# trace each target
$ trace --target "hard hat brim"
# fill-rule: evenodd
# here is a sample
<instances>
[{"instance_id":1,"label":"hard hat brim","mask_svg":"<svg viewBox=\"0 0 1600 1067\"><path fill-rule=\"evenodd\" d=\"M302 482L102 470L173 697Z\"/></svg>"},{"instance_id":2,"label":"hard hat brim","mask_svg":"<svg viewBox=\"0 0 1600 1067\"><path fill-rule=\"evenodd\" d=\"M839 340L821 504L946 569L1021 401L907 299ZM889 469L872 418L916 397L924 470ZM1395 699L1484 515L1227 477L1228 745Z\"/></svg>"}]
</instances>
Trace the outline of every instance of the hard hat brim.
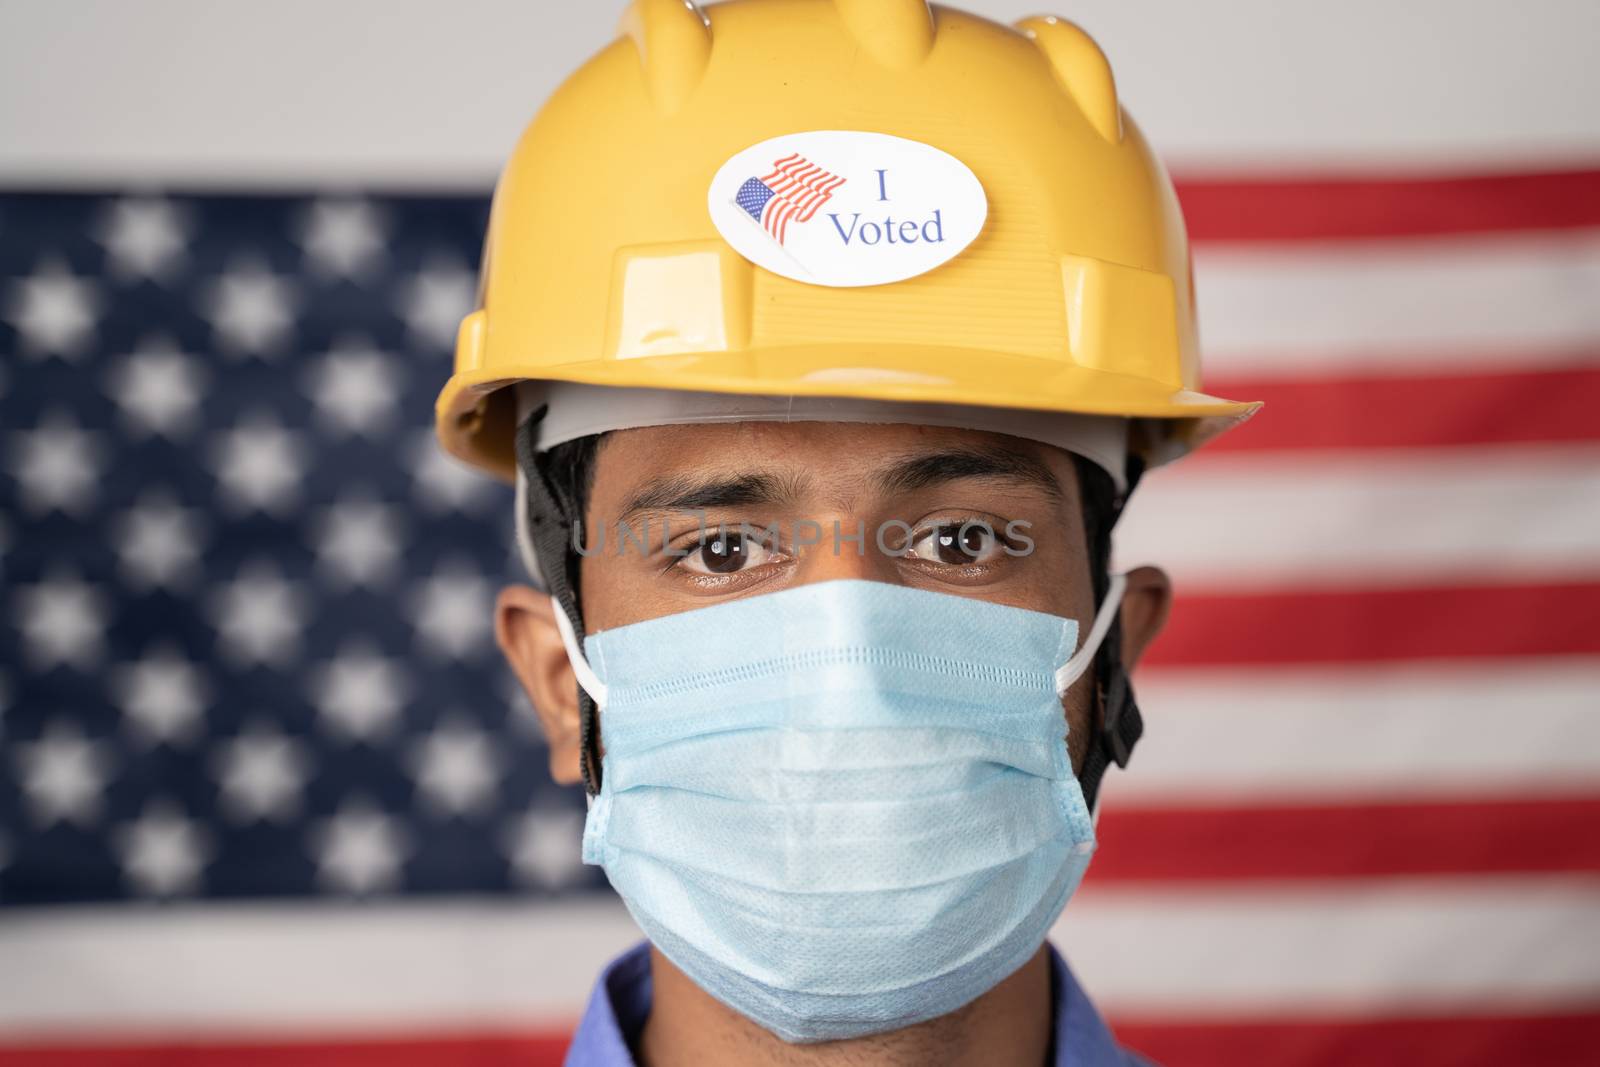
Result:
<instances>
[{"instance_id":1,"label":"hard hat brim","mask_svg":"<svg viewBox=\"0 0 1600 1067\"><path fill-rule=\"evenodd\" d=\"M918 345L832 344L593 360L553 365L543 360L458 371L445 386L436 404L436 430L447 452L510 483L515 477L512 437L515 426L515 403L510 386L524 380L555 380L625 388L677 389L755 395L837 396L890 401L961 404L1149 420L1154 432L1143 447L1150 466L1174 459L1253 415L1261 403L1234 401L1148 379L1112 373L1060 361L996 351Z\"/></svg>"}]
</instances>

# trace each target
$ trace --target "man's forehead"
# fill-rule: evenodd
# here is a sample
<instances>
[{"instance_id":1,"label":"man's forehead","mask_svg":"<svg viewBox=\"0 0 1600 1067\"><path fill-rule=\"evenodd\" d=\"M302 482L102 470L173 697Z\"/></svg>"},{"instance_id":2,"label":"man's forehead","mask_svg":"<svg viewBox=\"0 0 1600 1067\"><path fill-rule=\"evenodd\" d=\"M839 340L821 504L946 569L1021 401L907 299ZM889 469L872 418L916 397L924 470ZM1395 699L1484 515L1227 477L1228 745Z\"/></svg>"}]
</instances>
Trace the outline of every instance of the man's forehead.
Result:
<instances>
[{"instance_id":1,"label":"man's forehead","mask_svg":"<svg viewBox=\"0 0 1600 1067\"><path fill-rule=\"evenodd\" d=\"M696 438L720 442L740 439L763 440L832 446L841 441L857 441L864 447L889 447L922 441L1021 441L1001 433L967 428L910 423L807 420L744 420L634 427L615 431L606 436L613 442L636 441L646 447L667 442L680 442Z\"/></svg>"},{"instance_id":2,"label":"man's forehead","mask_svg":"<svg viewBox=\"0 0 1600 1067\"><path fill-rule=\"evenodd\" d=\"M680 489L717 480L758 477L768 479L771 491L789 496L871 488L884 493L907 492L959 479L980 478L1043 491L1058 499L1074 491L1076 481L1071 456L1054 446L999 433L961 428L900 424L753 421L734 423L659 426L625 429L606 435L596 459L595 495L620 499L637 497L640 487L674 485Z\"/></svg>"},{"instance_id":3,"label":"man's forehead","mask_svg":"<svg viewBox=\"0 0 1600 1067\"><path fill-rule=\"evenodd\" d=\"M813 436L809 428L833 423L835 432L848 435L852 426L877 427L898 426L928 432L946 428L1013 437L1054 447L1071 456L1086 459L1106 471L1118 491L1125 489L1130 425L1125 417L1042 410L988 407L962 404L889 401L830 396L729 394L690 390L625 388L556 381L523 381L515 387L517 420L528 428L534 448L547 451L567 442L638 428L679 426L701 435L714 426L736 426L753 433L758 425L802 428L783 432Z\"/></svg>"}]
</instances>

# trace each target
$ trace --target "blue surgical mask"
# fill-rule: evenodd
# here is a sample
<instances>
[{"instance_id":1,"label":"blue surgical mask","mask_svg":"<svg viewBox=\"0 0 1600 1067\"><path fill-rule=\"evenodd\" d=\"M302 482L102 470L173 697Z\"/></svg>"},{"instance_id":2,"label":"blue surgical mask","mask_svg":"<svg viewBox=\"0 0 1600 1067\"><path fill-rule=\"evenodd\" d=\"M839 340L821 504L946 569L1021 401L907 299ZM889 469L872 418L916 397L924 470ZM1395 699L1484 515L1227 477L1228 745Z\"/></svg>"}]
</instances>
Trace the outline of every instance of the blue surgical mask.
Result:
<instances>
[{"instance_id":1,"label":"blue surgical mask","mask_svg":"<svg viewBox=\"0 0 1600 1067\"><path fill-rule=\"evenodd\" d=\"M1070 765L1061 695L1088 666L1121 596L1119 576L1083 648L1075 620L965 597L861 580L828 581L741 599L591 634L579 655L569 626L562 628L575 669L602 711L602 787L587 813L582 858L601 866L647 937L701 988L788 1042L814 1042L894 1030L953 1011L996 985L1034 955L1083 875L1095 846L1093 821Z\"/></svg>"}]
</instances>

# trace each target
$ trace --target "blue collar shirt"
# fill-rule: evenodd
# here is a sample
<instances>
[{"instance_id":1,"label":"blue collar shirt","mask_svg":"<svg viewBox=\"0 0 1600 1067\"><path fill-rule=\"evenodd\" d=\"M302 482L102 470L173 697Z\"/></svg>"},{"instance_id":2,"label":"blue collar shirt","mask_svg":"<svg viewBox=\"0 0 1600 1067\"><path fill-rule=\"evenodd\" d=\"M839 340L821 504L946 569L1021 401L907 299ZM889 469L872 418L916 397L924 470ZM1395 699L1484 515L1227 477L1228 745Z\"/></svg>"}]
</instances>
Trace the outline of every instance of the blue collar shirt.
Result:
<instances>
[{"instance_id":1,"label":"blue collar shirt","mask_svg":"<svg viewBox=\"0 0 1600 1067\"><path fill-rule=\"evenodd\" d=\"M637 1067L630 1047L635 1046L650 1010L653 989L648 941L640 943L610 963L596 984L565 1060L566 1067ZM1053 1016L1053 1067L1140 1067L1147 1062L1120 1048L1053 945L1048 946L1055 1000Z\"/></svg>"}]
</instances>

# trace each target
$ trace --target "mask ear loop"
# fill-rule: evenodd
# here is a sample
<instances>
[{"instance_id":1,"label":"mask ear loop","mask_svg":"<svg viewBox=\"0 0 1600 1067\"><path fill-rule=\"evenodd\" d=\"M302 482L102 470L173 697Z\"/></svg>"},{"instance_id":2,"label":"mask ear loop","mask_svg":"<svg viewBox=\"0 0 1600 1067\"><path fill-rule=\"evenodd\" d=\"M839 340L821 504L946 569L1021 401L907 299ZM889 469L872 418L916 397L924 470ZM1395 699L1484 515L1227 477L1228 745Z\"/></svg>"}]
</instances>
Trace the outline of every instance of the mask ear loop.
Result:
<instances>
[{"instance_id":1,"label":"mask ear loop","mask_svg":"<svg viewBox=\"0 0 1600 1067\"><path fill-rule=\"evenodd\" d=\"M567 655L579 686L590 696L598 708L606 703L607 687L597 676L586 659L569 618L558 602L551 598L555 620Z\"/></svg>"},{"instance_id":2,"label":"mask ear loop","mask_svg":"<svg viewBox=\"0 0 1600 1067\"><path fill-rule=\"evenodd\" d=\"M1055 674L1057 696L1063 696L1089 668L1117 618L1128 581L1125 573L1110 574L1107 592L1083 644ZM1090 824L1097 829L1102 791L1097 782L1089 801Z\"/></svg>"},{"instance_id":3,"label":"mask ear loop","mask_svg":"<svg viewBox=\"0 0 1600 1067\"><path fill-rule=\"evenodd\" d=\"M1062 696L1089 669L1094 657L1116 618L1127 583L1126 574L1119 573L1111 575L1106 595L1096 615L1086 639L1082 645L1056 673L1055 680L1057 695Z\"/></svg>"},{"instance_id":4,"label":"mask ear loop","mask_svg":"<svg viewBox=\"0 0 1600 1067\"><path fill-rule=\"evenodd\" d=\"M553 613L564 648L578 684L594 703L597 711L606 703L607 687L598 677L584 656L570 619L557 600L551 597ZM585 789L586 810L594 805L595 794Z\"/></svg>"}]
</instances>

